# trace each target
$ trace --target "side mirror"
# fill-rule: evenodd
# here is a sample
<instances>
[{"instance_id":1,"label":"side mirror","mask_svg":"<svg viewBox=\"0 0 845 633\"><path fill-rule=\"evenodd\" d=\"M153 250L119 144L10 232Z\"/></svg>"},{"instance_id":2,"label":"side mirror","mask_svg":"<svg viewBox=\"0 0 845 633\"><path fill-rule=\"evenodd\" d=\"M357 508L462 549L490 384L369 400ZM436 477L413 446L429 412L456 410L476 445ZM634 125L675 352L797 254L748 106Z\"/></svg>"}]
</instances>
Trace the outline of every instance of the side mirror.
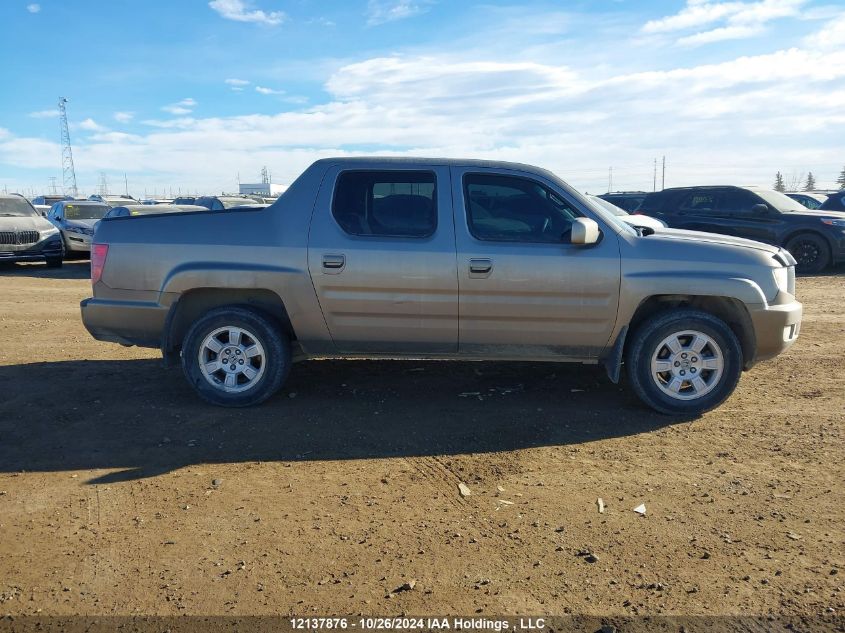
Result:
<instances>
[{"instance_id":1,"label":"side mirror","mask_svg":"<svg viewBox=\"0 0 845 633\"><path fill-rule=\"evenodd\" d=\"M752 212L757 215L764 215L769 213L769 207L765 204L759 203L752 206Z\"/></svg>"},{"instance_id":2,"label":"side mirror","mask_svg":"<svg viewBox=\"0 0 845 633\"><path fill-rule=\"evenodd\" d=\"M599 226L594 220L582 217L574 219L571 229L571 236L570 243L577 245L592 245L598 242L600 234Z\"/></svg>"}]
</instances>

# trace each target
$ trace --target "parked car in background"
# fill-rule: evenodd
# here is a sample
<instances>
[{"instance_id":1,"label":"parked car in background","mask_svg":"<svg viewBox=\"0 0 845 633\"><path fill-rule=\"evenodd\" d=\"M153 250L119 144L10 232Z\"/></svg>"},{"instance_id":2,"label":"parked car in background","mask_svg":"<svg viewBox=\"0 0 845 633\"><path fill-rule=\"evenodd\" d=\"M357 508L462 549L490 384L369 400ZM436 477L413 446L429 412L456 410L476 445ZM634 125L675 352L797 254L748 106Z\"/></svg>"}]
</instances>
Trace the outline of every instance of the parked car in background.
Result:
<instances>
[{"instance_id":1,"label":"parked car in background","mask_svg":"<svg viewBox=\"0 0 845 633\"><path fill-rule=\"evenodd\" d=\"M840 190L840 191L829 194L826 200L819 209L821 211L832 211L845 212L845 190Z\"/></svg>"},{"instance_id":2,"label":"parked car in background","mask_svg":"<svg viewBox=\"0 0 845 633\"><path fill-rule=\"evenodd\" d=\"M749 240L670 229L640 232L588 200L549 171L515 163L446 159L339 158L316 161L270 208L142 216L131 220L107 219L98 227L91 265L93 297L81 302L83 324L96 339L161 349L167 363L181 362L187 381L206 401L225 406L248 406L268 399L286 379L294 358L341 357L559 361L602 365L613 382L617 382L624 363L630 383L643 402L663 413L694 415L719 405L733 392L742 371L787 349L799 334L803 306L795 298L794 259L784 249Z\"/></svg>"},{"instance_id":3,"label":"parked car in background","mask_svg":"<svg viewBox=\"0 0 845 633\"><path fill-rule=\"evenodd\" d=\"M103 202L87 200L60 201L53 205L47 215L47 219L61 232L66 254L71 253L88 253L91 248L91 240L94 233L94 224L101 219L111 208Z\"/></svg>"},{"instance_id":4,"label":"parked car in background","mask_svg":"<svg viewBox=\"0 0 845 633\"><path fill-rule=\"evenodd\" d=\"M104 203L111 207L129 204L141 204L141 202L128 195L104 195L94 194L88 197L89 200Z\"/></svg>"},{"instance_id":5,"label":"parked car in background","mask_svg":"<svg viewBox=\"0 0 845 633\"><path fill-rule=\"evenodd\" d=\"M173 199L145 199L139 202L144 205L166 205L173 204Z\"/></svg>"},{"instance_id":6,"label":"parked car in background","mask_svg":"<svg viewBox=\"0 0 845 633\"><path fill-rule=\"evenodd\" d=\"M654 230L666 228L666 223L656 218L650 216L639 214L631 214L617 206L597 196L589 195L587 197L592 201L616 216L623 221L633 226L649 228Z\"/></svg>"},{"instance_id":7,"label":"parked car in background","mask_svg":"<svg viewBox=\"0 0 845 633\"><path fill-rule=\"evenodd\" d=\"M631 191L627 192L610 192L603 194L597 196L621 208L630 213L633 213L638 210L642 202L648 194L643 191Z\"/></svg>"},{"instance_id":8,"label":"parked car in background","mask_svg":"<svg viewBox=\"0 0 845 633\"><path fill-rule=\"evenodd\" d=\"M822 193L804 192L785 192L786 196L798 202L805 207L812 210L818 209L826 200L828 196Z\"/></svg>"},{"instance_id":9,"label":"parked car in background","mask_svg":"<svg viewBox=\"0 0 845 633\"><path fill-rule=\"evenodd\" d=\"M173 204L180 205L192 205L196 204L197 197L193 196L179 196L173 200Z\"/></svg>"},{"instance_id":10,"label":"parked car in background","mask_svg":"<svg viewBox=\"0 0 845 633\"><path fill-rule=\"evenodd\" d=\"M60 232L49 222L40 215L29 201L19 194L0 194L0 261L46 261L48 267L60 267L63 261L64 249Z\"/></svg>"},{"instance_id":11,"label":"parked car in background","mask_svg":"<svg viewBox=\"0 0 845 633\"><path fill-rule=\"evenodd\" d=\"M135 205L128 205L117 207L112 207L102 218L127 217L148 215L170 213L177 213L194 211L197 212L207 212L208 208L197 205L158 204L154 205L139 204Z\"/></svg>"},{"instance_id":12,"label":"parked car in background","mask_svg":"<svg viewBox=\"0 0 845 633\"><path fill-rule=\"evenodd\" d=\"M244 196L204 196L196 199L194 204L205 207L213 211L232 209L242 207L248 207L259 208L269 206L257 202L252 198Z\"/></svg>"},{"instance_id":13,"label":"parked car in background","mask_svg":"<svg viewBox=\"0 0 845 633\"><path fill-rule=\"evenodd\" d=\"M73 200L74 197L57 194L52 194L48 195L43 195L35 197L31 201L33 205L38 205L50 207L57 202L67 200Z\"/></svg>"},{"instance_id":14,"label":"parked car in background","mask_svg":"<svg viewBox=\"0 0 845 633\"><path fill-rule=\"evenodd\" d=\"M835 263L845 260L845 214L832 211L812 211L783 194L766 188L730 186L700 186L667 189L649 194L642 204L641 212L662 219L670 227L731 235L785 247L797 261L797 271L805 273L816 273Z\"/></svg>"},{"instance_id":15,"label":"parked car in background","mask_svg":"<svg viewBox=\"0 0 845 633\"><path fill-rule=\"evenodd\" d=\"M103 220L113 218L127 218L131 217L172 213L195 212L208 212L208 208L195 205L172 205L158 204L154 205L138 204L110 208L100 221L95 222L93 226L95 236L98 227Z\"/></svg>"}]
</instances>

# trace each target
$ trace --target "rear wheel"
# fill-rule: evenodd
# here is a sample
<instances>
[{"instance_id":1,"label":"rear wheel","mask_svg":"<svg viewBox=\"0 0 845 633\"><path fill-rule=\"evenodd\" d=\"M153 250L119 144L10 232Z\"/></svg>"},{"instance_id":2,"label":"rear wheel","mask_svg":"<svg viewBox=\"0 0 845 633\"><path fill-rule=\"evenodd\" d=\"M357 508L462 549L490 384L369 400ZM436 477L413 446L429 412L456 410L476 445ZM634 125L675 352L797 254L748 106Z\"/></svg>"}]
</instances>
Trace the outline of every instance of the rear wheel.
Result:
<instances>
[{"instance_id":1,"label":"rear wheel","mask_svg":"<svg viewBox=\"0 0 845 633\"><path fill-rule=\"evenodd\" d=\"M277 328L275 324L263 315L247 308L233 306L212 310L194 323L185 337L182 350L183 373L202 399L219 406L240 407L254 405L264 401L276 392L287 377L291 363L290 343L286 335Z\"/></svg>"},{"instance_id":2,"label":"rear wheel","mask_svg":"<svg viewBox=\"0 0 845 633\"><path fill-rule=\"evenodd\" d=\"M831 257L830 248L827 242L822 236L811 233L804 233L791 238L786 245L786 249L790 252L797 262L796 270L800 273L807 273L811 274L820 272L828 266Z\"/></svg>"},{"instance_id":3,"label":"rear wheel","mask_svg":"<svg viewBox=\"0 0 845 633\"><path fill-rule=\"evenodd\" d=\"M642 401L661 413L677 415L696 415L716 407L727 399L735 389L742 369L742 352L738 340L726 323L711 314L691 309L680 309L659 314L641 326L634 334L627 349L626 362L628 376L635 391Z\"/></svg>"}]
</instances>

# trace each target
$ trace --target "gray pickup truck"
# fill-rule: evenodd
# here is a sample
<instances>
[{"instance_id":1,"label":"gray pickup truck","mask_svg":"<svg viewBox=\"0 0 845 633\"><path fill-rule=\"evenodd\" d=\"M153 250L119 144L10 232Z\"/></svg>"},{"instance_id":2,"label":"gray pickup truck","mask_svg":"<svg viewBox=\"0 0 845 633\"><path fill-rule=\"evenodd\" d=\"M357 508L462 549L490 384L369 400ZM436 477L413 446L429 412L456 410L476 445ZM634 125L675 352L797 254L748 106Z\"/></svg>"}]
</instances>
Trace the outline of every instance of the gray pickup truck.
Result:
<instances>
[{"instance_id":1,"label":"gray pickup truck","mask_svg":"<svg viewBox=\"0 0 845 633\"><path fill-rule=\"evenodd\" d=\"M246 406L262 402L279 389L295 359L336 357L548 361L602 364L612 382L619 381L623 364L631 386L645 403L664 414L694 415L717 406L733 392L742 370L785 351L797 338L803 309L795 298L795 260L783 249L752 241L692 231L639 229L625 224L546 170L515 163L442 159L341 158L320 160L308 168L273 205L265 209L216 211L107 219L99 224L92 248L92 297L81 302L83 322L95 339L162 349L166 364L181 362L186 378L204 400L222 406Z\"/></svg>"}]
</instances>

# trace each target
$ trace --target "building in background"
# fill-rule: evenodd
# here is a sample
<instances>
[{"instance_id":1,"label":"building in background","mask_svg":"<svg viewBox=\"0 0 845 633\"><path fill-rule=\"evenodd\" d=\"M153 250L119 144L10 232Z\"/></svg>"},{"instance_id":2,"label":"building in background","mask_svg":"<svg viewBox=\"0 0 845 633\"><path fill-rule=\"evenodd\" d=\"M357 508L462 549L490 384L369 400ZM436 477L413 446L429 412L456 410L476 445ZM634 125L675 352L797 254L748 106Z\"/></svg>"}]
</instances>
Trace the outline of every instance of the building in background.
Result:
<instances>
[{"instance_id":1,"label":"building in background","mask_svg":"<svg viewBox=\"0 0 845 633\"><path fill-rule=\"evenodd\" d=\"M260 183L243 183L239 184L239 193L243 195L256 195L270 197L276 197L282 194L287 188L287 186L268 182L264 182Z\"/></svg>"}]
</instances>

